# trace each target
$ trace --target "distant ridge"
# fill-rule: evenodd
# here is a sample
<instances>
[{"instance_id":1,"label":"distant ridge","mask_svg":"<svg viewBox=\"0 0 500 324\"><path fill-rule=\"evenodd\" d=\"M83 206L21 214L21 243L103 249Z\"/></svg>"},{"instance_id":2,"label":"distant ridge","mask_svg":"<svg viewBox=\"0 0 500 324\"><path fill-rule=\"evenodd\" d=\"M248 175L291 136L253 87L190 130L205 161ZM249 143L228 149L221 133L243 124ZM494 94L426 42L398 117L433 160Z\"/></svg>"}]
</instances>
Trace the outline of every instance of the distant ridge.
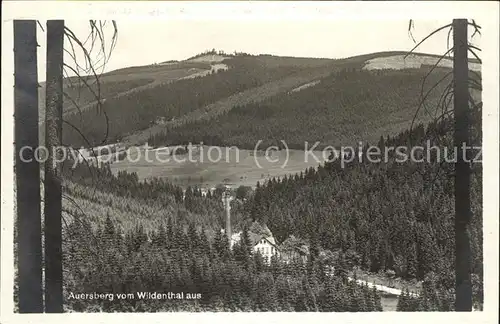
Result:
<instances>
[{"instance_id":1,"label":"distant ridge","mask_svg":"<svg viewBox=\"0 0 500 324\"><path fill-rule=\"evenodd\" d=\"M353 128L360 137L372 139L375 133L393 133L407 127L406 120L413 109L413 102L419 98L420 84L426 72L441 56L414 52L405 59L407 51L387 51L335 59L327 58L280 56L269 54L254 55L245 53L228 54L222 51L204 51L183 61L169 60L160 63L124 68L108 72L99 76L102 111L106 112L109 122L109 130L104 117L96 119L96 101L92 92L85 88L79 89L70 88L67 78L65 91L78 103L79 109L69 99L64 101L64 113L72 124L80 127L93 138L91 142L100 143L106 137L106 144L125 141L129 145L141 145L154 136L195 123L203 123L213 130L217 121L227 120L234 109L244 113L250 125L262 123L263 116L278 118L283 123L279 131L296 135L304 133L285 124L287 117L284 111L275 116L279 108L263 109L275 101L293 108L306 97L311 97L302 103L303 109L317 109L322 106L321 118L308 114L304 115L304 124L314 118L314 128L307 132L315 138L352 138L346 133L336 134L335 127L372 114L371 110L389 106L366 125L364 119L354 123ZM87 146L72 129L65 129L66 142ZM447 57L440 60L440 73L453 67L451 59ZM228 134L229 144L246 142L242 137L233 138ZM477 60L471 59L470 69L480 71L480 65ZM339 94L335 97L321 98L332 91ZM208 134L188 134L193 138L202 138ZM44 88L39 91L43 111ZM214 143L225 144L212 133ZM245 126L237 122L231 122L242 130ZM189 140L185 131L181 141ZM352 92L348 87L356 87L357 93ZM401 109L392 111L396 103ZM388 89L390 82L399 80ZM296 111L294 115L298 116L304 112ZM374 71L365 75L363 70ZM381 88L375 90L373 82ZM268 130L263 129L264 134L271 134ZM329 120L330 128L325 124ZM398 96L392 98L396 91ZM353 115L347 114L350 109ZM344 80L346 75L352 76ZM359 108L352 107L359 104Z\"/></svg>"}]
</instances>

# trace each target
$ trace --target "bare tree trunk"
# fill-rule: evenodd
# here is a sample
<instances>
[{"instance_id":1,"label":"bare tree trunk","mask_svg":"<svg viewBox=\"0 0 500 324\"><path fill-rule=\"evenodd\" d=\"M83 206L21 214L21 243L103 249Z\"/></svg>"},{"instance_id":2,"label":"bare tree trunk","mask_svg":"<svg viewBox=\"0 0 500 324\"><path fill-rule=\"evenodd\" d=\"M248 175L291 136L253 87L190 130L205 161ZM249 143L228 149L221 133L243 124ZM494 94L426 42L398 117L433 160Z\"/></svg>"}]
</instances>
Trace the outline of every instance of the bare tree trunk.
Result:
<instances>
[{"instance_id":1,"label":"bare tree trunk","mask_svg":"<svg viewBox=\"0 0 500 324\"><path fill-rule=\"evenodd\" d=\"M471 263L471 255L469 233L469 227L471 216L470 191L470 167L464 146L470 147L469 136L470 113L468 101L468 66L467 19L453 19L454 55L454 113L455 117L454 134L454 144L458 152L455 167L455 181L454 185L455 195L455 264L456 290L455 311L472 311Z\"/></svg>"},{"instance_id":2,"label":"bare tree trunk","mask_svg":"<svg viewBox=\"0 0 500 324\"><path fill-rule=\"evenodd\" d=\"M43 313L42 287L42 253L40 191L40 165L34 158L34 150L39 146L38 123L38 90L36 24L36 20L14 20L14 31L15 113L15 159L17 222L19 303L19 313ZM21 152L25 162L21 161ZM31 149L22 150L23 146Z\"/></svg>"},{"instance_id":3,"label":"bare tree trunk","mask_svg":"<svg viewBox=\"0 0 500 324\"><path fill-rule=\"evenodd\" d=\"M62 209L61 164L53 161L63 152L55 149L62 146L62 136L63 66L64 20L48 20L47 26L46 104L46 146L50 155L45 164L45 179L44 183L45 193L44 203L45 227L45 311L49 313L58 313L63 312L62 277Z\"/></svg>"}]
</instances>

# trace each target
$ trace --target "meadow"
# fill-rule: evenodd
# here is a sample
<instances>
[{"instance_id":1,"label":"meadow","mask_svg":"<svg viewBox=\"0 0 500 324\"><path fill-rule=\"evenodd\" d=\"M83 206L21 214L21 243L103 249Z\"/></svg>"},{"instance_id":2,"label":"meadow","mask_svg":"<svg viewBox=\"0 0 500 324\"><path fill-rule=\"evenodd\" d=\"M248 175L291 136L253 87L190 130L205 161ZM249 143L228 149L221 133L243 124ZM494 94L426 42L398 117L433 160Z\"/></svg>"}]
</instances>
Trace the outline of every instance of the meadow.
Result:
<instances>
[{"instance_id":1,"label":"meadow","mask_svg":"<svg viewBox=\"0 0 500 324\"><path fill-rule=\"evenodd\" d=\"M166 151L151 149L147 151L143 148L130 149L130 154L126 159L111 163L111 169L115 175L120 171L136 172L140 180L151 178L164 178L179 186L214 187L219 184L226 183L236 187L242 185L254 187L258 181L264 182L272 178L279 178L285 175L299 173L310 167L317 167L319 163L309 155L305 156L304 150L289 150L289 156L287 161L287 154L285 150L275 151L267 158L261 150L255 157L253 150L249 150L221 147L201 146L197 146L190 159L188 154L176 154L177 163ZM322 151L314 151L313 153L322 161ZM166 160L170 158L170 162L161 162L157 160ZM159 159L155 159L155 152L157 152ZM148 155L149 163L146 159L146 151ZM218 152L222 153L218 159ZM171 152L173 147L169 147Z\"/></svg>"}]
</instances>

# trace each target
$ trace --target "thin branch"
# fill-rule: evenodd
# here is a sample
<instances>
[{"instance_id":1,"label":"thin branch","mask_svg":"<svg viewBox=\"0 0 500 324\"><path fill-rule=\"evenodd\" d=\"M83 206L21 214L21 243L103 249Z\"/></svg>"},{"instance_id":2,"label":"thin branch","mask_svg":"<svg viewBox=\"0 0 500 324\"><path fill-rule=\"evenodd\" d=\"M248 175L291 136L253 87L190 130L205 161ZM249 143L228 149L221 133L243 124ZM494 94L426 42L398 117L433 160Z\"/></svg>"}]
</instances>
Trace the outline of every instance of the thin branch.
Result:
<instances>
[{"instance_id":1,"label":"thin branch","mask_svg":"<svg viewBox=\"0 0 500 324\"><path fill-rule=\"evenodd\" d=\"M482 91L482 85L474 79L470 78L469 77L468 81L470 88L477 90Z\"/></svg>"},{"instance_id":2,"label":"thin branch","mask_svg":"<svg viewBox=\"0 0 500 324\"><path fill-rule=\"evenodd\" d=\"M79 105L76 102L67 92L63 91L63 96L69 100L70 100L73 105L78 111L80 118L80 122L83 122L83 119L82 112Z\"/></svg>"},{"instance_id":3,"label":"thin branch","mask_svg":"<svg viewBox=\"0 0 500 324\"><path fill-rule=\"evenodd\" d=\"M414 43L416 43L416 41L414 37L413 36L412 30L414 29L414 23L413 19L410 19L409 21L408 32L409 36L410 36Z\"/></svg>"},{"instance_id":4,"label":"thin branch","mask_svg":"<svg viewBox=\"0 0 500 324\"><path fill-rule=\"evenodd\" d=\"M89 63L89 67L86 71L86 73L90 71L92 75L96 80L97 85L98 87L98 91L97 91L100 97L100 89L99 85L100 85L98 78L99 78L98 74L95 69L92 63L91 54L84 46L81 42L71 30L65 27L65 32L67 36L79 46L84 54L85 61L87 67L87 63Z\"/></svg>"},{"instance_id":5,"label":"thin branch","mask_svg":"<svg viewBox=\"0 0 500 324\"><path fill-rule=\"evenodd\" d=\"M472 53L475 58L480 62L478 63L482 63L482 61L479 57L474 51L472 48L474 46L470 45L468 47L468 51Z\"/></svg>"},{"instance_id":6,"label":"thin branch","mask_svg":"<svg viewBox=\"0 0 500 324\"><path fill-rule=\"evenodd\" d=\"M450 27L448 31L447 38L447 49L448 49L452 48L450 46L450 40L451 34L453 31L453 27ZM449 56L450 58L451 56L451 51Z\"/></svg>"},{"instance_id":7,"label":"thin branch","mask_svg":"<svg viewBox=\"0 0 500 324\"><path fill-rule=\"evenodd\" d=\"M448 72L439 80L427 91L425 95L423 95L424 86L425 82L425 77L423 83L422 81L421 91L420 96L421 94L421 102L423 105L427 98L436 87L448 77L454 73L452 72ZM427 75L426 76L427 78Z\"/></svg>"},{"instance_id":8,"label":"thin branch","mask_svg":"<svg viewBox=\"0 0 500 324\"><path fill-rule=\"evenodd\" d=\"M481 49L475 46L470 43L468 43L468 47L469 47L478 51L483 51Z\"/></svg>"},{"instance_id":9,"label":"thin branch","mask_svg":"<svg viewBox=\"0 0 500 324\"><path fill-rule=\"evenodd\" d=\"M41 24L39 20L37 20L37 25L41 28L42 32L45 32L43 25Z\"/></svg>"},{"instance_id":10,"label":"thin branch","mask_svg":"<svg viewBox=\"0 0 500 324\"><path fill-rule=\"evenodd\" d=\"M98 106L100 106L102 103L100 96L100 88L98 85L98 89L97 93L96 93L85 79L81 78L78 78L82 81L92 94L97 102ZM77 70L70 66L65 63L63 63L64 67L68 68L69 69L74 73L78 75L79 75ZM98 109L99 112L99 107Z\"/></svg>"},{"instance_id":11,"label":"thin branch","mask_svg":"<svg viewBox=\"0 0 500 324\"><path fill-rule=\"evenodd\" d=\"M446 97L453 94L453 80L451 80L445 88L444 88L442 93L441 94L439 99L438 99L436 111L439 111L439 108L443 106L446 101ZM444 111L444 109L440 110L443 111Z\"/></svg>"},{"instance_id":12,"label":"thin branch","mask_svg":"<svg viewBox=\"0 0 500 324\"><path fill-rule=\"evenodd\" d=\"M469 27L470 26L473 26L474 27L474 31L471 37L472 38L474 37L476 33L480 35L481 37L481 31L480 33L481 26L477 25L474 19L472 19L472 22L468 22Z\"/></svg>"},{"instance_id":13,"label":"thin branch","mask_svg":"<svg viewBox=\"0 0 500 324\"><path fill-rule=\"evenodd\" d=\"M406 59L406 57L413 53L415 49L416 49L424 42L435 34L444 29L452 26L452 24L448 24L448 25L443 26L435 30L428 35L416 45L406 54L404 58Z\"/></svg>"},{"instance_id":14,"label":"thin branch","mask_svg":"<svg viewBox=\"0 0 500 324\"><path fill-rule=\"evenodd\" d=\"M422 90L424 86L427 78L434 70L439 64L440 62L449 52L453 50L453 48L452 48L448 50L437 60L437 61L430 70L425 76L423 81L422 84ZM421 101L415 113L411 123L410 130L410 136L409 138L410 142L410 146L412 141L411 136L412 130L416 119L420 110L424 105L425 109L425 105L424 101Z\"/></svg>"},{"instance_id":15,"label":"thin branch","mask_svg":"<svg viewBox=\"0 0 500 324\"><path fill-rule=\"evenodd\" d=\"M477 77L477 81L480 82L482 79L481 75L477 72L473 70L469 70L469 74L470 73Z\"/></svg>"}]
</instances>

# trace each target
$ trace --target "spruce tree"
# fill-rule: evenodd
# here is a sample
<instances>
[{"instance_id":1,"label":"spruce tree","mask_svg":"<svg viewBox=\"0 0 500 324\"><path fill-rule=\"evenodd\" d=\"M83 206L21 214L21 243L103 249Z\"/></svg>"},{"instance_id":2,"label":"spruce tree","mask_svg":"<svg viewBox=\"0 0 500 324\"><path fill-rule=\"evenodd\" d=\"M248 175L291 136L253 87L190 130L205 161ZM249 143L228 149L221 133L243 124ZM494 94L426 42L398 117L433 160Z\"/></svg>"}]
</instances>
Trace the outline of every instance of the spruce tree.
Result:
<instances>
[{"instance_id":1,"label":"spruce tree","mask_svg":"<svg viewBox=\"0 0 500 324\"><path fill-rule=\"evenodd\" d=\"M158 235L158 245L163 246L165 246L167 242L167 234L164 226L162 225L164 224L160 224Z\"/></svg>"},{"instance_id":2,"label":"spruce tree","mask_svg":"<svg viewBox=\"0 0 500 324\"><path fill-rule=\"evenodd\" d=\"M405 311L406 309L406 300L405 291L403 290L401 294L398 297L398 301L396 310L399 311Z\"/></svg>"},{"instance_id":3,"label":"spruce tree","mask_svg":"<svg viewBox=\"0 0 500 324\"><path fill-rule=\"evenodd\" d=\"M105 224L104 229L104 234L107 236L113 236L115 233L115 227L110 217L109 211L106 216Z\"/></svg>"},{"instance_id":4,"label":"spruce tree","mask_svg":"<svg viewBox=\"0 0 500 324\"><path fill-rule=\"evenodd\" d=\"M194 222L192 222L189 224L187 236L188 238L188 242L189 248L192 252L196 251L199 247L199 238Z\"/></svg>"},{"instance_id":5,"label":"spruce tree","mask_svg":"<svg viewBox=\"0 0 500 324\"><path fill-rule=\"evenodd\" d=\"M166 233L167 245L166 243L167 248L171 248L173 247L174 233L174 226L172 222L172 219L173 218L169 217L167 223Z\"/></svg>"},{"instance_id":6,"label":"spruce tree","mask_svg":"<svg viewBox=\"0 0 500 324\"><path fill-rule=\"evenodd\" d=\"M376 311L376 302L373 295L367 284L363 285L363 294L365 299L366 309L365 311Z\"/></svg>"},{"instance_id":7,"label":"spruce tree","mask_svg":"<svg viewBox=\"0 0 500 324\"><path fill-rule=\"evenodd\" d=\"M374 301L375 309L375 311L383 311L382 303L381 302L381 298L380 294L374 286L372 289L372 297Z\"/></svg>"},{"instance_id":8,"label":"spruce tree","mask_svg":"<svg viewBox=\"0 0 500 324\"><path fill-rule=\"evenodd\" d=\"M203 225L200 234L200 250L202 254L206 256L210 255L210 244L207 237L206 232L206 230L204 226Z\"/></svg>"}]
</instances>

